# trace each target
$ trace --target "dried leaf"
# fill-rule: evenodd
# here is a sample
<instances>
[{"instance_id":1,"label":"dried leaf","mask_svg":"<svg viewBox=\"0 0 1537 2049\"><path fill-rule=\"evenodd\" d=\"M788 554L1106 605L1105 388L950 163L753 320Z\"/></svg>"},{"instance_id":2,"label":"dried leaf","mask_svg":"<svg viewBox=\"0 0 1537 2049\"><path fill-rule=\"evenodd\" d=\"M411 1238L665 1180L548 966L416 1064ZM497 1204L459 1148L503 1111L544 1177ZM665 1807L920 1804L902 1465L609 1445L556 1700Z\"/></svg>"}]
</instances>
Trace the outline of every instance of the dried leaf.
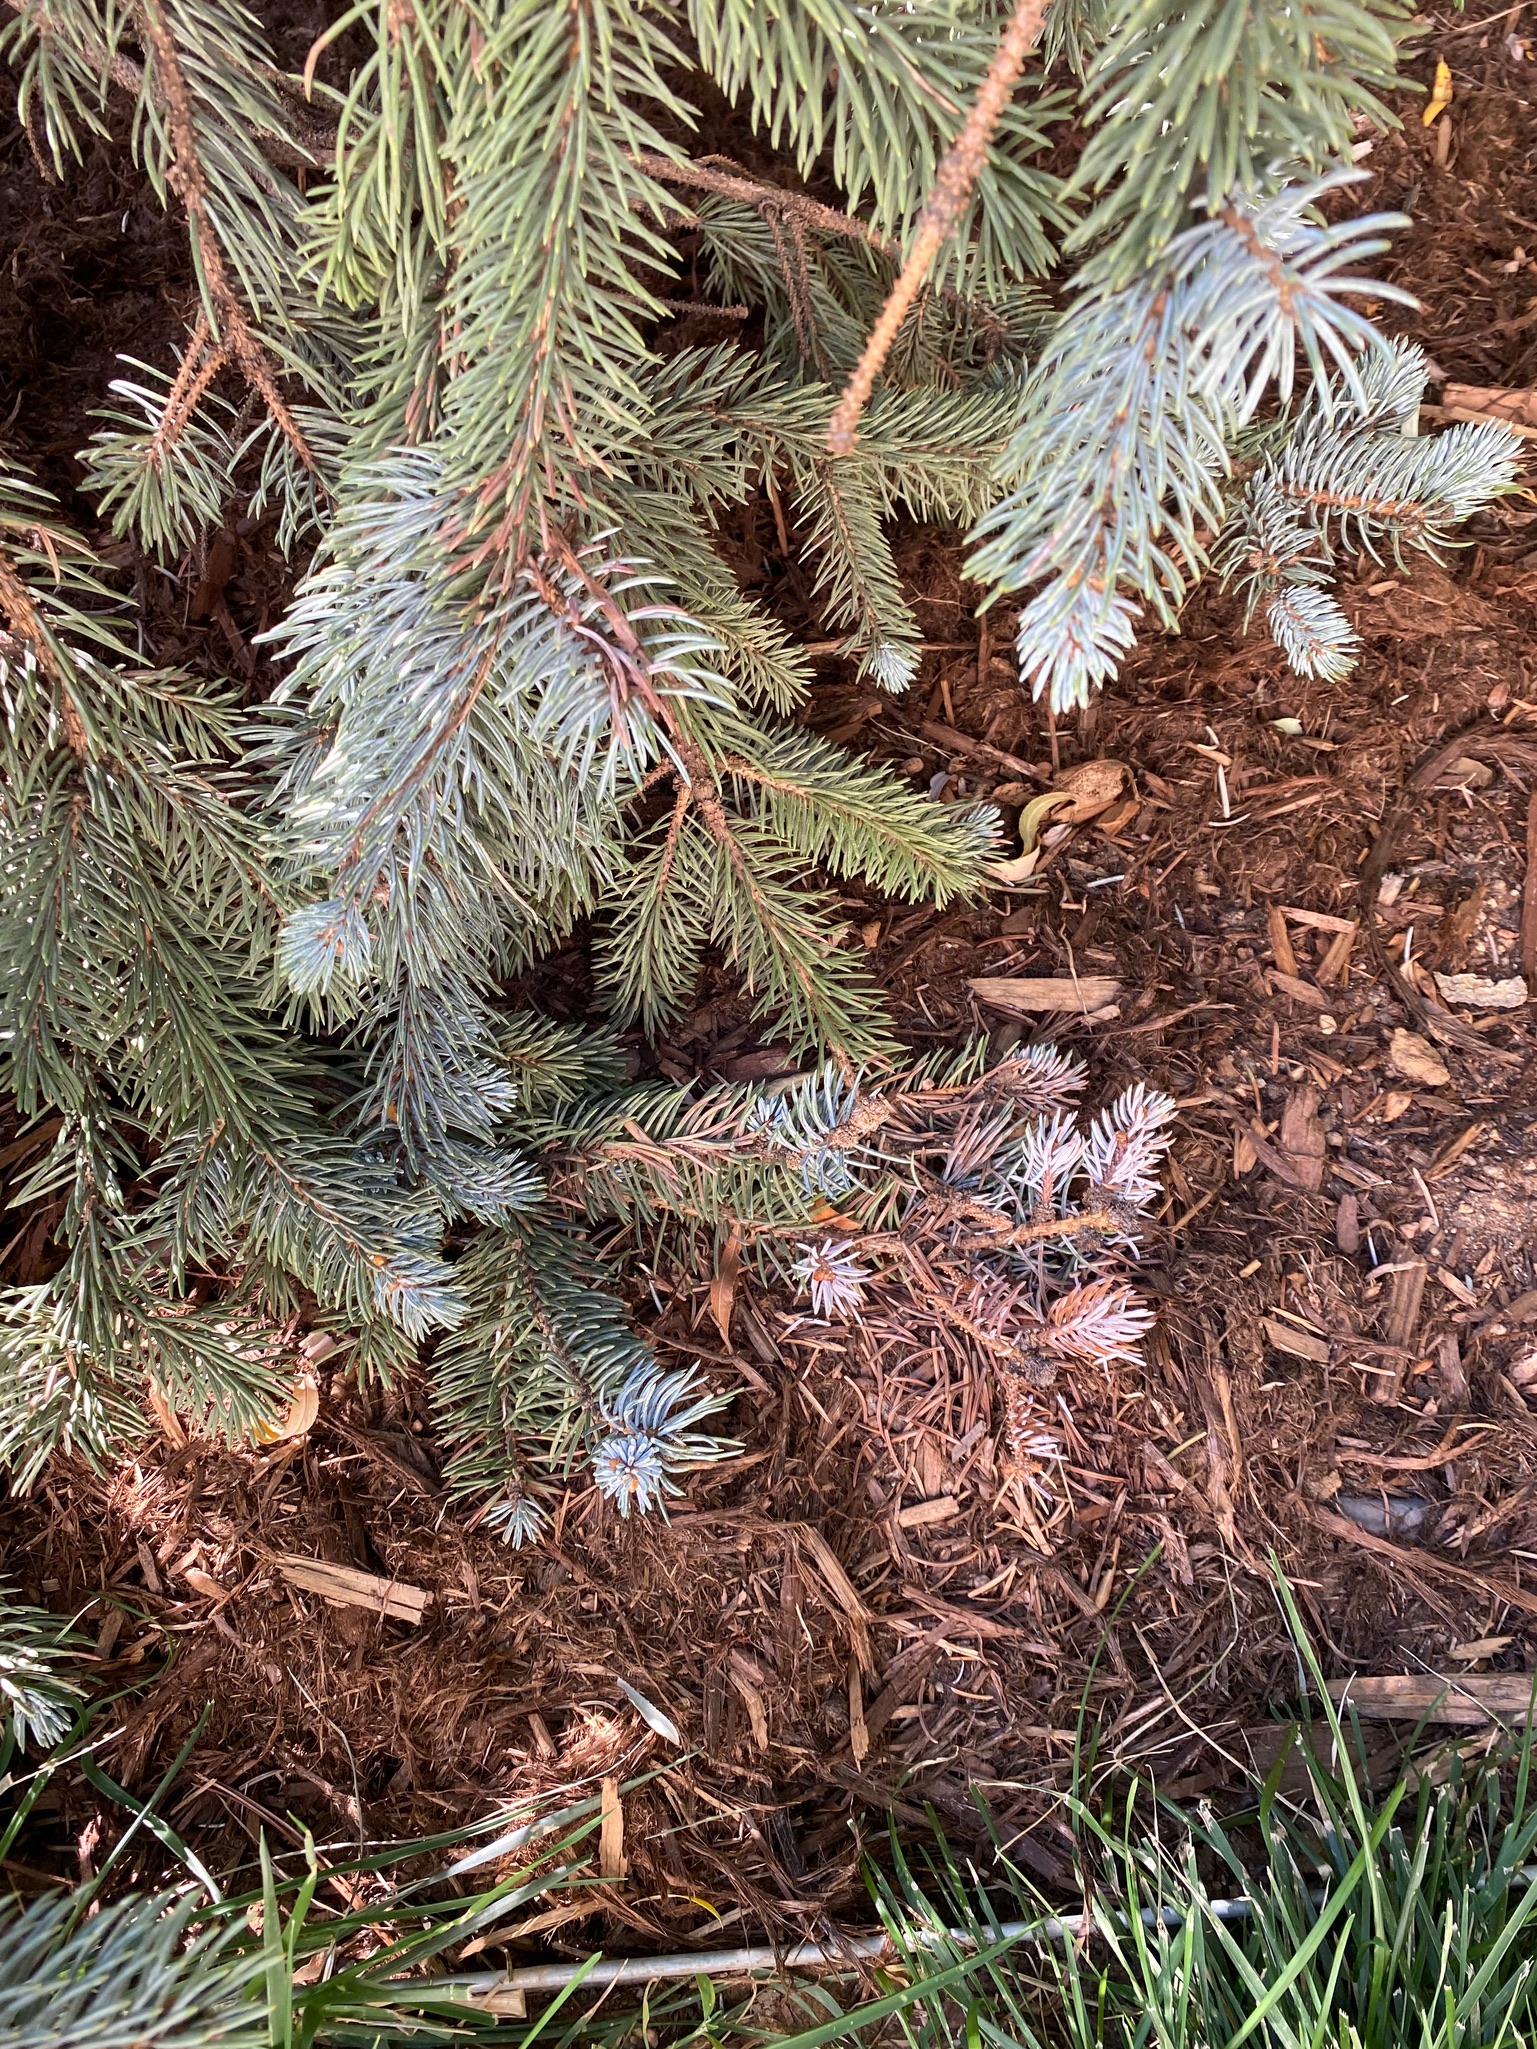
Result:
<instances>
[{"instance_id":1,"label":"dried leaf","mask_svg":"<svg viewBox=\"0 0 1537 2049\"><path fill-rule=\"evenodd\" d=\"M306 1437L318 1418L319 1408L318 1384L312 1371L304 1370L296 1377L288 1406L282 1418L254 1427L251 1434L255 1443L270 1444Z\"/></svg>"},{"instance_id":2,"label":"dried leaf","mask_svg":"<svg viewBox=\"0 0 1537 2049\"><path fill-rule=\"evenodd\" d=\"M1443 388L1441 410L1455 417L1473 420L1492 419L1499 421L1516 432L1537 433L1537 390L1530 388L1482 387L1449 383Z\"/></svg>"},{"instance_id":3,"label":"dried leaf","mask_svg":"<svg viewBox=\"0 0 1537 2049\"><path fill-rule=\"evenodd\" d=\"M1402 1028L1396 1028L1393 1032L1389 1048L1389 1064L1394 1071L1406 1079L1426 1087L1448 1086L1452 1078L1445 1061L1425 1037Z\"/></svg>"},{"instance_id":4,"label":"dried leaf","mask_svg":"<svg viewBox=\"0 0 1537 2049\"><path fill-rule=\"evenodd\" d=\"M990 880L1005 886L1024 882L1033 874L1041 858L1042 850L1036 845L1017 857L1006 861L987 865L984 871Z\"/></svg>"},{"instance_id":5,"label":"dried leaf","mask_svg":"<svg viewBox=\"0 0 1537 2049\"><path fill-rule=\"evenodd\" d=\"M1427 128L1432 126L1451 104L1454 92L1452 73L1444 57L1437 57L1431 96L1422 112L1422 124Z\"/></svg>"},{"instance_id":6,"label":"dried leaf","mask_svg":"<svg viewBox=\"0 0 1537 2049\"><path fill-rule=\"evenodd\" d=\"M1071 800L1070 806L1057 814L1062 822L1073 824L1085 822L1100 815L1118 801L1130 779L1130 772L1125 763L1111 759L1097 759L1078 764L1063 771L1055 778L1054 793L1067 793Z\"/></svg>"}]
</instances>

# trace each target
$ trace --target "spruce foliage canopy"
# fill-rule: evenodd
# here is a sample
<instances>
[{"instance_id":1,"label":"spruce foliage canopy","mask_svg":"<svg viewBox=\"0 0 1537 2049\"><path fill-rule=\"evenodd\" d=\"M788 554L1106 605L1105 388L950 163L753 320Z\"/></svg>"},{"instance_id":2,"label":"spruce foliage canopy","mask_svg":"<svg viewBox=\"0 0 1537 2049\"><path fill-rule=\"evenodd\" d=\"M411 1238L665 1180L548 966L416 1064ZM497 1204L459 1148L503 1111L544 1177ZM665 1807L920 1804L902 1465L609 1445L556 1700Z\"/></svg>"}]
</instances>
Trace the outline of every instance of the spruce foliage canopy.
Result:
<instances>
[{"instance_id":1,"label":"spruce foliage canopy","mask_svg":"<svg viewBox=\"0 0 1537 2049\"><path fill-rule=\"evenodd\" d=\"M0 1079L44 1136L20 1200L55 1205L56 1271L5 1298L0 1326L0 1461L24 1481L59 1444L98 1454L137 1424L144 1392L227 1435L269 1429L294 1371L293 1328L331 1330L360 1375L397 1376L428 1346L452 1487L515 1539L537 1527L543 1476L584 1459L622 1508L662 1500L679 1466L720 1453L703 1384L659 1365L630 1329L588 1220L718 1234L810 1217L821 1193L763 1134L794 1117L799 1161L833 1149L896 1052L874 988L839 925L841 882L936 905L978 888L994 814L920 795L799 723L814 671L806 645L737 582L717 539L746 503L767 498L783 549L807 563L828 644L876 691L903 692L917 673L922 637L890 547L902 515L974 535L972 572L992 593L1019 593L1021 682L1064 708L1110 677L1144 614L1169 625L1213 545L1299 669L1339 674L1350 633L1323 584L1333 539L1424 546L1510 481L1513 442L1497 427L1408 439L1423 364L1382 344L1357 304L1392 220L1341 213L1353 122L1383 113L1408 12L1399 0L1019 0L1010 34L1033 53L1011 94L995 67L1011 12L989 0L384 0L347 4L293 75L240 0L11 0L3 40L38 166L64 183L93 138L117 137L186 232L192 276L179 355L121 365L86 450L79 506L61 509L0 449ZM588 920L612 1028L656 1032L685 1009L705 959L724 960L774 1037L832 1065L793 1090L706 1099L627 1080L617 1042L507 1009L504 987ZM92 522L178 573L234 513L266 525L293 567L294 597L265 640L277 682L263 702L148 660ZM955 228L895 332L850 447L829 432L836 406L940 181ZM778 156L770 178L695 146L707 99ZM966 165L945 156L984 89L1003 109Z\"/></svg>"}]
</instances>

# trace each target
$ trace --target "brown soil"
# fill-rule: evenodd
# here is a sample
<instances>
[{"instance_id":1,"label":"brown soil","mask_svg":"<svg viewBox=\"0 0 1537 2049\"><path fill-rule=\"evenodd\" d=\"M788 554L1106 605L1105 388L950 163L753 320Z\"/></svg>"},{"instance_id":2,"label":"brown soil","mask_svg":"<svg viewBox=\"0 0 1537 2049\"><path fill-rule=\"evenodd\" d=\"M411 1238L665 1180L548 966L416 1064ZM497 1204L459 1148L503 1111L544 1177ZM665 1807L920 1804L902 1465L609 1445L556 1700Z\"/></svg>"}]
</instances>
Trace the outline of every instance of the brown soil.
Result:
<instances>
[{"instance_id":1,"label":"brown soil","mask_svg":"<svg viewBox=\"0 0 1537 2049\"><path fill-rule=\"evenodd\" d=\"M1176 1791L1217 1788L1296 1680L1273 1577L1285 1569L1334 1671L1448 1670L1451 1646L1495 1638L1494 1667L1537 1671L1537 1281L1533 1261L1537 1088L1530 1011L1493 1013L1415 1078L1390 1063L1394 1032L1426 1034L1434 971L1518 974L1537 735L1537 501L1526 491L1478 522L1447 566L1346 565L1345 599L1366 646L1348 683L1305 684L1218 597L1200 594L1179 637L1149 637L1103 703L1053 733L1016 689L1006 616L978 630L952 538L912 531L902 562L934 645L921 684L902 705L867 700L829 670L813 721L932 782L1016 808L1057 761L1113 756L1133 770L1138 803L1110 835L1089 825L1057 848L1037 887L936 916L850 901L904 1032L921 1048L1014 1026L976 1004L969 977L1087 972L1120 979L1119 1014L1058 1033L1091 1058L1096 1095L1143 1077L1178 1096L1182 1119L1145 1277L1162 1311L1143 1368L1071 1378L1053 1396L1066 1451L1026 1498L999 1471L996 1391L942 1358L874 1337L841 1345L744 1280L726 1346L710 1316L708 1273L664 1283L654 1333L742 1389L726 1419L747 1455L695 1478L668 1524L621 1522L588 1490L564 1500L551 1542L514 1554L446 1514L419 1391L364 1398L335 1382L308 1437L270 1452L223 1454L158 1438L104 1477L62 1464L0 1517L7 1575L99 1633L97 1680L120 1695L108 1768L122 1786L147 1789L208 1710L167 1817L212 1867L248 1859L256 1830L338 1844L415 1832L671 1759L615 1685L624 1678L677 1722L689 1754L625 1799L627 1873L576 1918L506 1950L666 1949L765 1927L784 1935L864 1919L857 1856L890 1807L915 1827L931 1801L958 1835L980 1836L975 1786L1016 1854L1048 1881L1064 1873L1052 1800L1070 1765L1081 1701L1103 1760L1140 1764ZM1425 302L1402 326L1459 382L1537 382L1537 117L1506 14L1439 38L1457 85L1445 163L1406 95L1404 134L1374 140L1358 202L1415 215L1384 270ZM33 181L7 232L0 323L25 445L62 467L122 338L175 313L181 260L149 211L129 271L100 275L91 331L64 334L85 271ZM741 1077L776 1069L723 984L655 1056L663 1072ZM421 1624L378 1621L293 1590L273 1562L291 1552L391 1574L430 1596ZM28 1859L67 1875L123 1817L82 1784L64 1785ZM249 642L267 599L255 541L205 633L212 661ZM128 204L106 157L71 182L69 213ZM26 1279L46 1256L46 1214L5 1248L4 1280ZM584 986L575 954L559 978L569 1013ZM14 136L7 177L32 177Z\"/></svg>"}]
</instances>

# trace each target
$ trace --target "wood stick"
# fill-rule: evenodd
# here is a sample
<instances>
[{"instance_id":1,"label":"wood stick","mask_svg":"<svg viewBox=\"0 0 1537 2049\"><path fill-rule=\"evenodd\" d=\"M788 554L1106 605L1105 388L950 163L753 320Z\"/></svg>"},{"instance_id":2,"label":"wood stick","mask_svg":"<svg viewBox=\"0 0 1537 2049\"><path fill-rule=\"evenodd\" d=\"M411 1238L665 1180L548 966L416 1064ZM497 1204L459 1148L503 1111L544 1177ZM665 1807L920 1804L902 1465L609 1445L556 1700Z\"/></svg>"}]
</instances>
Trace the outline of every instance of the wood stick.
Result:
<instances>
[{"instance_id":1,"label":"wood stick","mask_svg":"<svg viewBox=\"0 0 1537 2049\"><path fill-rule=\"evenodd\" d=\"M1526 859L1520 932L1520 955L1522 970L1529 982L1537 972L1537 788L1534 789L1528 801L1526 824Z\"/></svg>"}]
</instances>

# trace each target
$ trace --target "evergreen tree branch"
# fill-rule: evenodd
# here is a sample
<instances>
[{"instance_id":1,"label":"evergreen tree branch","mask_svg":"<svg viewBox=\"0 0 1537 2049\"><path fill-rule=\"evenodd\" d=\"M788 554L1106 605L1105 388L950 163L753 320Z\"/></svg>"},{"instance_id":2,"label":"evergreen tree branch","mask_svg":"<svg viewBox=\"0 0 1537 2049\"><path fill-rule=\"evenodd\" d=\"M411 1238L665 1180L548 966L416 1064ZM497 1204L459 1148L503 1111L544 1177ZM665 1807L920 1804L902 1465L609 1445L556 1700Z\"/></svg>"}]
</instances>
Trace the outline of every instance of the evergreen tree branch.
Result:
<instances>
[{"instance_id":1,"label":"evergreen tree branch","mask_svg":"<svg viewBox=\"0 0 1537 2049\"><path fill-rule=\"evenodd\" d=\"M265 403L271 415L306 470L316 470L315 458L278 385L276 367L252 328L245 309L232 286L212 211L208 178L202 160L192 99L176 43L161 0L135 0L137 16L149 51L153 53L153 84L165 118L171 148L166 178L185 208L203 298L204 316L220 348L228 351Z\"/></svg>"},{"instance_id":2,"label":"evergreen tree branch","mask_svg":"<svg viewBox=\"0 0 1537 2049\"><path fill-rule=\"evenodd\" d=\"M959 135L944 156L901 271L829 423L827 448L834 457L852 453L858 420L903 323L936 255L959 222L985 161L988 144L1028 53L1038 37L1048 0L1017 0L1014 14Z\"/></svg>"}]
</instances>

